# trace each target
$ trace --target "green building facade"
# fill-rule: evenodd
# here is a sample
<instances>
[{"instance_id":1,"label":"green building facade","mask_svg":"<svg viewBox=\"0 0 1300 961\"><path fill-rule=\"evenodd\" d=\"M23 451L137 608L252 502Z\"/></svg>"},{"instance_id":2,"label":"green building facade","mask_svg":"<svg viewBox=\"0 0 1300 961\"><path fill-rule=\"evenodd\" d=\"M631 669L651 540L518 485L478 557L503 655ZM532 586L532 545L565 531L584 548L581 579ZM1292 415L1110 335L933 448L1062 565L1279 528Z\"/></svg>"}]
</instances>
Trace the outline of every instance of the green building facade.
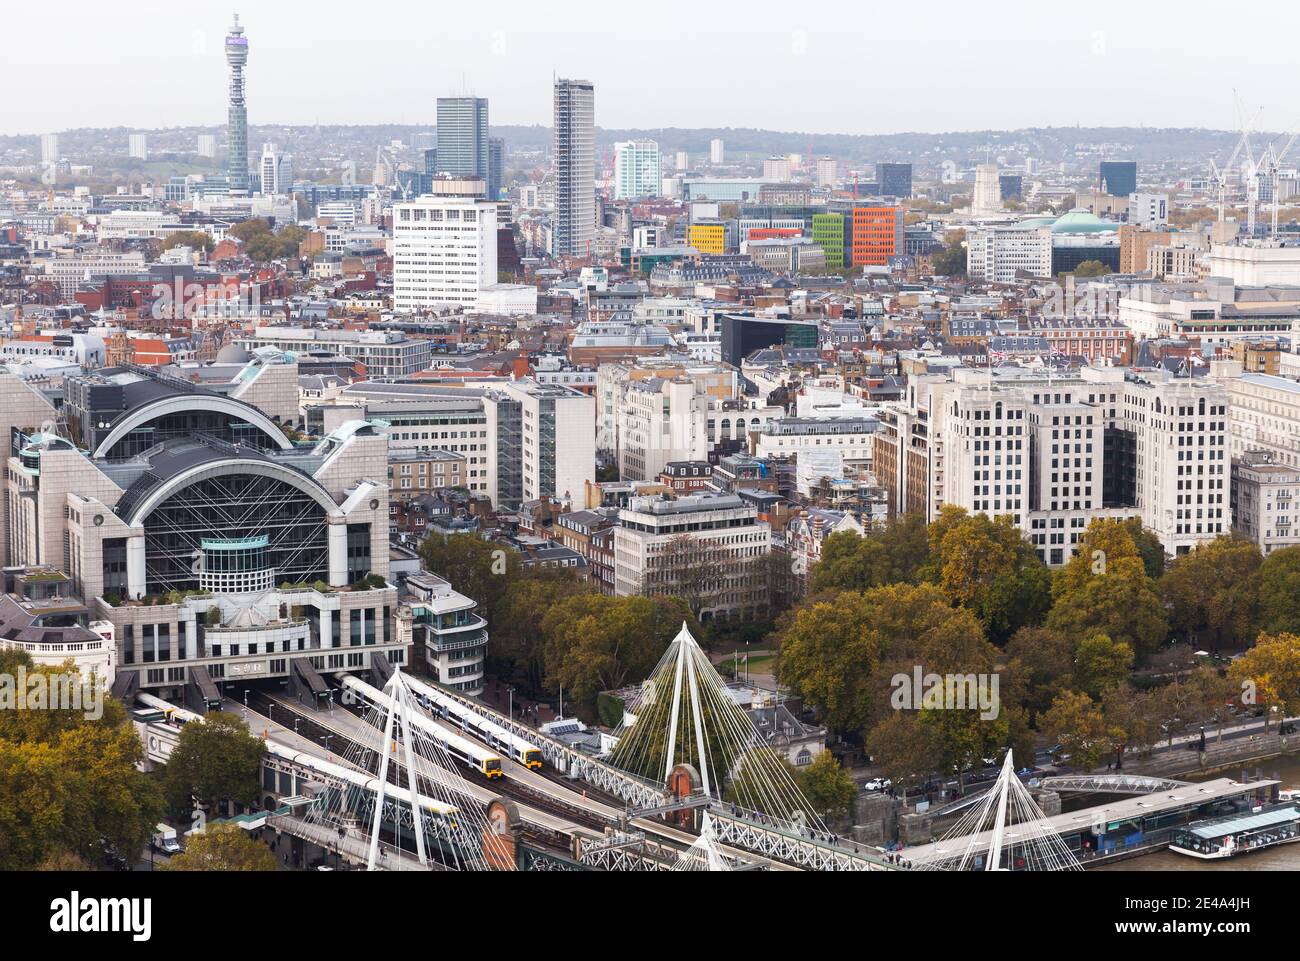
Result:
<instances>
[{"instance_id":1,"label":"green building facade","mask_svg":"<svg viewBox=\"0 0 1300 961\"><path fill-rule=\"evenodd\" d=\"M812 216L811 239L824 250L827 270L841 271L845 265L845 217L840 213L819 213Z\"/></svg>"}]
</instances>

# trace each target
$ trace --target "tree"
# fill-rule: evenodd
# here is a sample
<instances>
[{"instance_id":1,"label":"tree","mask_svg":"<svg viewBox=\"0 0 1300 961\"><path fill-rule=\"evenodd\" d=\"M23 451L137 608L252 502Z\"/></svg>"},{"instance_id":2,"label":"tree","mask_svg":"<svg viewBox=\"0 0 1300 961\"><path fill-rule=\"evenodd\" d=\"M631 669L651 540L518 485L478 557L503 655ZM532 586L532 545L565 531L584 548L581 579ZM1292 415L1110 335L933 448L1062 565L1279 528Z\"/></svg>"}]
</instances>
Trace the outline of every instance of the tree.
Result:
<instances>
[{"instance_id":1,"label":"tree","mask_svg":"<svg viewBox=\"0 0 1300 961\"><path fill-rule=\"evenodd\" d=\"M161 870L176 871L275 871L278 866L275 856L266 845L249 837L245 831L234 825L223 824L211 826L201 833L188 835L184 852L171 858L168 864L161 866Z\"/></svg>"},{"instance_id":2,"label":"tree","mask_svg":"<svg viewBox=\"0 0 1300 961\"><path fill-rule=\"evenodd\" d=\"M1082 539L1077 552L1052 580L1053 605L1047 619L1047 627L1075 636L1105 634L1115 641L1129 644L1139 658L1148 656L1165 640L1168 627L1165 609L1156 587L1149 577L1128 529L1121 523L1107 518L1092 521Z\"/></svg>"},{"instance_id":3,"label":"tree","mask_svg":"<svg viewBox=\"0 0 1300 961\"><path fill-rule=\"evenodd\" d=\"M1111 269L1107 265L1100 261L1094 260L1087 260L1079 264L1074 271L1075 276L1081 278L1087 278L1103 276L1112 273Z\"/></svg>"},{"instance_id":4,"label":"tree","mask_svg":"<svg viewBox=\"0 0 1300 961\"><path fill-rule=\"evenodd\" d=\"M1101 710L1114 741L1115 763L1117 768L1121 767L1125 752L1131 750L1148 751L1160 737L1161 731L1157 698L1152 691L1139 691L1127 683L1111 685L1101 697Z\"/></svg>"},{"instance_id":5,"label":"tree","mask_svg":"<svg viewBox=\"0 0 1300 961\"><path fill-rule=\"evenodd\" d=\"M967 270L967 252L963 241L958 240L951 243L938 252L931 254L930 261L933 274L937 276L958 277L965 277Z\"/></svg>"},{"instance_id":6,"label":"tree","mask_svg":"<svg viewBox=\"0 0 1300 961\"><path fill-rule=\"evenodd\" d=\"M431 534L420 544L419 552L426 569L446 579L454 589L478 602L478 609L495 628L497 608L509 585L522 575L523 566L518 552L485 540L475 533L449 535Z\"/></svg>"},{"instance_id":7,"label":"tree","mask_svg":"<svg viewBox=\"0 0 1300 961\"><path fill-rule=\"evenodd\" d=\"M572 702L592 710L598 694L646 679L685 621L694 633L699 630L684 603L677 598L633 596L612 598L593 594L579 594L555 603L542 619L544 670L548 686L562 685Z\"/></svg>"},{"instance_id":8,"label":"tree","mask_svg":"<svg viewBox=\"0 0 1300 961\"><path fill-rule=\"evenodd\" d=\"M212 712L200 723L191 723L182 728L175 747L167 763L164 776L165 794L173 811L188 811L194 797L200 802L213 803L224 800L246 805L255 802L259 789L259 771L265 747L261 740L249 732L248 726L241 718L221 712Z\"/></svg>"},{"instance_id":9,"label":"tree","mask_svg":"<svg viewBox=\"0 0 1300 961\"><path fill-rule=\"evenodd\" d=\"M924 785L934 771L937 733L931 726L922 724L916 714L909 712L899 712L887 717L872 729L865 739L865 744L875 764L891 781L895 789L901 792Z\"/></svg>"},{"instance_id":10,"label":"tree","mask_svg":"<svg viewBox=\"0 0 1300 961\"><path fill-rule=\"evenodd\" d=\"M209 253L215 248L215 241L213 237L204 231L191 231L184 230L171 233L161 242L161 250L166 251L178 246L183 246L198 250L202 250Z\"/></svg>"},{"instance_id":11,"label":"tree","mask_svg":"<svg viewBox=\"0 0 1300 961\"><path fill-rule=\"evenodd\" d=\"M1167 558L1162 542L1154 532L1143 526L1140 517L1127 518L1123 523L1142 561L1148 577L1156 581L1165 573Z\"/></svg>"},{"instance_id":12,"label":"tree","mask_svg":"<svg viewBox=\"0 0 1300 961\"><path fill-rule=\"evenodd\" d=\"M1123 732L1107 721L1099 707L1084 692L1064 691L1054 699L1051 706L1041 719L1040 727L1048 737L1060 743L1062 750L1068 753L1071 766L1084 772L1093 769L1116 742L1123 738Z\"/></svg>"},{"instance_id":13,"label":"tree","mask_svg":"<svg viewBox=\"0 0 1300 961\"><path fill-rule=\"evenodd\" d=\"M1081 640L1076 649L1073 675L1075 687L1095 699L1100 699L1105 691L1126 681L1132 670L1134 659L1133 648L1127 643L1114 641L1104 634L1096 634Z\"/></svg>"},{"instance_id":14,"label":"tree","mask_svg":"<svg viewBox=\"0 0 1300 961\"><path fill-rule=\"evenodd\" d=\"M929 527L930 565L935 580L953 602L968 608L978 617L992 640L1005 642L1020 627L1040 623L1050 604L1050 575L1031 544L1022 536L1009 514L992 519L985 513L971 515L956 506L944 506L939 518Z\"/></svg>"},{"instance_id":15,"label":"tree","mask_svg":"<svg viewBox=\"0 0 1300 961\"><path fill-rule=\"evenodd\" d=\"M1008 687L1003 693L1004 701L1021 705L1033 718L1047 710L1058 693L1073 686L1076 645L1068 634L1043 628L1023 628L1012 637L1004 650L1009 662L1003 676Z\"/></svg>"},{"instance_id":16,"label":"tree","mask_svg":"<svg viewBox=\"0 0 1300 961\"><path fill-rule=\"evenodd\" d=\"M838 590L852 590L861 591L888 584L905 582L914 583L919 580L919 570L929 559L929 544L926 521L920 514L905 514L891 518L882 531L871 531L863 535L848 531L833 533L823 541L820 560L811 572L810 593Z\"/></svg>"},{"instance_id":17,"label":"tree","mask_svg":"<svg viewBox=\"0 0 1300 961\"><path fill-rule=\"evenodd\" d=\"M569 568L536 568L527 571L508 584L495 609L490 612L492 624L489 657L511 677L524 679L529 689L535 693L542 690L545 671L544 651L545 639L541 625L548 610L557 603L575 595L593 593L592 585Z\"/></svg>"},{"instance_id":18,"label":"tree","mask_svg":"<svg viewBox=\"0 0 1300 961\"><path fill-rule=\"evenodd\" d=\"M796 782L816 811L826 816L837 817L848 813L858 790L853 779L841 766L830 751L822 750L806 768L797 771Z\"/></svg>"},{"instance_id":19,"label":"tree","mask_svg":"<svg viewBox=\"0 0 1300 961\"><path fill-rule=\"evenodd\" d=\"M1300 546L1276 549L1263 559L1258 571L1259 630L1269 634L1279 634L1283 633L1300 634Z\"/></svg>"},{"instance_id":20,"label":"tree","mask_svg":"<svg viewBox=\"0 0 1300 961\"><path fill-rule=\"evenodd\" d=\"M1252 541L1225 536L1198 545L1187 553L1176 558L1160 582L1160 590L1169 611L1170 626L1173 631L1194 637L1206 632L1212 633L1215 647L1224 642L1252 641L1257 628L1259 612L1259 586L1258 573L1263 559L1258 548Z\"/></svg>"},{"instance_id":21,"label":"tree","mask_svg":"<svg viewBox=\"0 0 1300 961\"><path fill-rule=\"evenodd\" d=\"M57 709L0 710L0 870L28 869L69 857L96 864L104 855L104 841L129 860L137 857L162 811L162 801L154 783L136 768L144 749L120 702L107 698L98 717L90 710ZM74 665L35 666L25 651L0 651L0 672L12 675L22 668L31 676L43 674L51 678L45 684L82 683ZM87 685L82 691L85 706L98 703Z\"/></svg>"},{"instance_id":22,"label":"tree","mask_svg":"<svg viewBox=\"0 0 1300 961\"><path fill-rule=\"evenodd\" d=\"M918 665L924 673L991 673L997 651L985 638L978 620L967 610L953 607L935 585L894 584L861 593L841 592L813 597L783 619L778 636L781 655L777 667L780 681L795 690L831 730L856 734L893 712L890 707L892 678L901 675L910 678Z\"/></svg>"},{"instance_id":23,"label":"tree","mask_svg":"<svg viewBox=\"0 0 1300 961\"><path fill-rule=\"evenodd\" d=\"M1228 675L1236 685L1244 704L1266 708L1266 726L1273 709L1281 711L1284 717L1300 713L1300 636L1288 633L1273 635L1261 634L1254 645L1231 665Z\"/></svg>"},{"instance_id":24,"label":"tree","mask_svg":"<svg viewBox=\"0 0 1300 961\"><path fill-rule=\"evenodd\" d=\"M696 618L700 617L705 609L714 606L718 595L730 586L737 575L743 576L744 572L738 571L736 563L723 563L721 551L687 532L671 537L662 547L658 562L660 580L651 585L645 585L647 592L664 593L681 598Z\"/></svg>"}]
</instances>

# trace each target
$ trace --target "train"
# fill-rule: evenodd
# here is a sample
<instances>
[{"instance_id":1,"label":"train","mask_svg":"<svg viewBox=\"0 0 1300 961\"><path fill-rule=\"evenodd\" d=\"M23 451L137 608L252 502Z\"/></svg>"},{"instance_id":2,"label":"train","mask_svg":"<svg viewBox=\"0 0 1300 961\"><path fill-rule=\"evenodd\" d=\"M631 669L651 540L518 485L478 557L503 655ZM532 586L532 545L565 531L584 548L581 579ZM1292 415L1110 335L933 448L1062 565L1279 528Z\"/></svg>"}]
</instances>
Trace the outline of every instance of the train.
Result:
<instances>
[{"instance_id":1,"label":"train","mask_svg":"<svg viewBox=\"0 0 1300 961\"><path fill-rule=\"evenodd\" d=\"M454 723L467 733L471 733L512 760L531 770L538 770L543 767L542 750L535 745L468 707L455 698L407 674L408 685L422 705L432 713Z\"/></svg>"},{"instance_id":2,"label":"train","mask_svg":"<svg viewBox=\"0 0 1300 961\"><path fill-rule=\"evenodd\" d=\"M413 725L443 745L450 755L490 780L503 777L501 757L496 753L429 720L417 712L413 712L410 719ZM360 679L349 675L342 678L342 686L362 704L387 710L390 700L387 695Z\"/></svg>"}]
</instances>

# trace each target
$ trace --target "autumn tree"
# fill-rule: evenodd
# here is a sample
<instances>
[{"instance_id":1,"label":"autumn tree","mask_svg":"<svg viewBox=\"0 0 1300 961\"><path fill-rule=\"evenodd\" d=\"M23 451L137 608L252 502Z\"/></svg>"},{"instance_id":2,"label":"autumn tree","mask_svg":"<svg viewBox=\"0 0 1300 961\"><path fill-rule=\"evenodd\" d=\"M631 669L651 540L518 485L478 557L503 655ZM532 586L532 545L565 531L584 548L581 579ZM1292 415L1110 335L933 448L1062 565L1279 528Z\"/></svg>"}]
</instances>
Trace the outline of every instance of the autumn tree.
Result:
<instances>
[{"instance_id":1,"label":"autumn tree","mask_svg":"<svg viewBox=\"0 0 1300 961\"><path fill-rule=\"evenodd\" d=\"M838 590L862 591L888 584L918 581L920 568L928 561L929 545L927 526L922 515L904 514L892 518L881 531L870 531L862 536L849 531L837 532L828 536L822 544L821 558L811 572L810 593Z\"/></svg>"},{"instance_id":2,"label":"autumn tree","mask_svg":"<svg viewBox=\"0 0 1300 961\"><path fill-rule=\"evenodd\" d=\"M969 609L979 618L990 638L1002 643L1022 627L1039 623L1049 607L1051 577L1033 547L1015 526L1010 514L992 518L983 513L971 515L956 506L946 506L929 529L930 566L933 578L952 601Z\"/></svg>"},{"instance_id":3,"label":"autumn tree","mask_svg":"<svg viewBox=\"0 0 1300 961\"><path fill-rule=\"evenodd\" d=\"M1123 732L1114 724L1108 722L1102 710L1086 693L1064 690L1054 698L1051 706L1040 720L1040 727L1047 737L1060 743L1062 750L1069 755L1069 764L1078 770L1087 771L1097 767L1102 758L1123 738Z\"/></svg>"},{"instance_id":4,"label":"autumn tree","mask_svg":"<svg viewBox=\"0 0 1300 961\"><path fill-rule=\"evenodd\" d=\"M183 727L165 768L164 784L167 801L174 811L188 810L194 797L200 802L210 804L225 800L246 805L255 802L259 789L259 773L265 746L259 738L250 733L248 726L241 718L222 712L210 712L202 723L190 723Z\"/></svg>"},{"instance_id":5,"label":"autumn tree","mask_svg":"<svg viewBox=\"0 0 1300 961\"><path fill-rule=\"evenodd\" d=\"M1004 650L1008 662L1004 673L1004 699L1021 706L1028 712L1031 719L1047 710L1058 693L1072 687L1076 645L1073 639L1065 633L1044 628L1022 628L1011 639Z\"/></svg>"},{"instance_id":6,"label":"autumn tree","mask_svg":"<svg viewBox=\"0 0 1300 961\"><path fill-rule=\"evenodd\" d=\"M1259 618L1259 586L1258 573L1263 559L1258 548L1252 541L1225 536L1196 545L1191 551L1176 558L1160 582L1160 590L1168 609L1171 629L1179 634L1197 637L1207 632L1213 637L1215 646L1225 643L1252 642Z\"/></svg>"},{"instance_id":7,"label":"autumn tree","mask_svg":"<svg viewBox=\"0 0 1300 961\"><path fill-rule=\"evenodd\" d=\"M672 597L609 597L593 594L578 594L555 603L542 618L544 672L548 686L564 685L566 697L591 710L599 693L646 679L685 621L695 634L699 630L684 602Z\"/></svg>"},{"instance_id":8,"label":"autumn tree","mask_svg":"<svg viewBox=\"0 0 1300 961\"><path fill-rule=\"evenodd\" d=\"M121 703L92 690L70 662L60 666L36 666L25 651L0 650L0 672L12 675L20 670L51 678L45 684L82 685L82 709L0 710L0 870L30 869L52 861L75 859L94 864L102 858L104 841L129 861L137 858L164 808L155 783L137 769L144 749Z\"/></svg>"},{"instance_id":9,"label":"autumn tree","mask_svg":"<svg viewBox=\"0 0 1300 961\"><path fill-rule=\"evenodd\" d=\"M174 856L159 869L170 871L217 871L230 872L275 871L278 866L274 855L265 844L253 839L242 829L234 825L211 825L204 832L188 835L184 852Z\"/></svg>"},{"instance_id":10,"label":"autumn tree","mask_svg":"<svg viewBox=\"0 0 1300 961\"><path fill-rule=\"evenodd\" d=\"M1273 635L1261 634L1254 645L1231 665L1228 675L1237 686L1237 690L1244 704L1266 708L1266 726L1273 709L1280 711L1284 717L1300 713L1300 636L1288 633Z\"/></svg>"},{"instance_id":11,"label":"autumn tree","mask_svg":"<svg viewBox=\"0 0 1300 961\"><path fill-rule=\"evenodd\" d=\"M1075 636L1106 635L1116 642L1128 643L1139 659L1149 655L1166 639L1168 625L1163 603L1126 526L1115 520L1100 518L1090 524L1072 558L1054 577L1052 587L1053 605L1046 622L1048 627Z\"/></svg>"}]
</instances>

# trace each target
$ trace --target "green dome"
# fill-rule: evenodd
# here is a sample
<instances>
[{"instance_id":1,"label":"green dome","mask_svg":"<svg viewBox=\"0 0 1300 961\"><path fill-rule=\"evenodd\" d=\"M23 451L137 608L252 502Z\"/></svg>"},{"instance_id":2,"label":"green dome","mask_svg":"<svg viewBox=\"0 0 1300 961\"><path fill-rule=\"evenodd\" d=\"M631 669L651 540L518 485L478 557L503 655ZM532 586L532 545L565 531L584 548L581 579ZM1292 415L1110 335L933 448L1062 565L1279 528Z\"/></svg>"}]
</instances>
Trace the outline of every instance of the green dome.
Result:
<instances>
[{"instance_id":1,"label":"green dome","mask_svg":"<svg viewBox=\"0 0 1300 961\"><path fill-rule=\"evenodd\" d=\"M1116 223L1104 220L1081 208L1075 208L1059 218L1051 226L1052 234L1089 234L1115 231L1119 227Z\"/></svg>"}]
</instances>

